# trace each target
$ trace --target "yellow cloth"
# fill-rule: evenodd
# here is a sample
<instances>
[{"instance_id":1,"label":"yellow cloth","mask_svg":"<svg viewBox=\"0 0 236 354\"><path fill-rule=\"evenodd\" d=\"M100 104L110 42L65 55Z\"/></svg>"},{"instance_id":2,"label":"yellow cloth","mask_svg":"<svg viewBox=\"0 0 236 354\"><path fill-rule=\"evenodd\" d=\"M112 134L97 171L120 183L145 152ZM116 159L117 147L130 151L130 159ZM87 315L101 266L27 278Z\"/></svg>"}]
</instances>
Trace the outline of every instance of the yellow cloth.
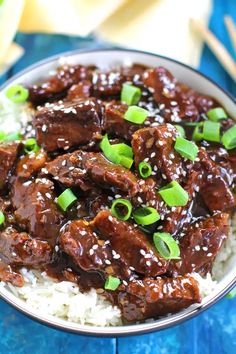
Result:
<instances>
[{"instance_id":1,"label":"yellow cloth","mask_svg":"<svg viewBox=\"0 0 236 354\"><path fill-rule=\"evenodd\" d=\"M20 20L19 30L29 32L37 31L53 33L60 33L84 36L95 30L98 35L112 43L169 56L194 66L198 66L202 45L202 41L189 29L189 18L194 17L206 24L211 10L211 0L5 0L0 8L0 66L6 56Z\"/></svg>"},{"instance_id":2,"label":"yellow cloth","mask_svg":"<svg viewBox=\"0 0 236 354\"><path fill-rule=\"evenodd\" d=\"M86 36L97 27L109 16L128 0L26 0L26 3L21 20L19 30L27 32L38 31L52 33L63 33L73 35Z\"/></svg>"},{"instance_id":3,"label":"yellow cloth","mask_svg":"<svg viewBox=\"0 0 236 354\"><path fill-rule=\"evenodd\" d=\"M109 18L98 28L97 33L103 38L116 44L141 50L148 51L167 56L191 65L197 67L200 59L203 41L194 33L190 31L189 22L190 18L200 19L203 23L207 25L211 10L212 0L135 0L123 5L115 14Z\"/></svg>"},{"instance_id":4,"label":"yellow cloth","mask_svg":"<svg viewBox=\"0 0 236 354\"><path fill-rule=\"evenodd\" d=\"M24 5L24 0L4 0L3 4L0 7L0 64L2 63L9 49L11 43L17 30L17 29L22 12Z\"/></svg>"}]
</instances>

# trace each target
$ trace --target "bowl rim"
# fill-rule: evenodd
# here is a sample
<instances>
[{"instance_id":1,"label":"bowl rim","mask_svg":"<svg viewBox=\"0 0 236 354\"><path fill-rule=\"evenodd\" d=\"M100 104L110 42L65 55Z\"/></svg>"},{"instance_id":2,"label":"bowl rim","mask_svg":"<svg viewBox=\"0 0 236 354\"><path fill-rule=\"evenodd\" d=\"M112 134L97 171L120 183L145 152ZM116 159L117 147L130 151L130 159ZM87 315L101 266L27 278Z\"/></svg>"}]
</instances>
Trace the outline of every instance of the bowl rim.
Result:
<instances>
[{"instance_id":1,"label":"bowl rim","mask_svg":"<svg viewBox=\"0 0 236 354\"><path fill-rule=\"evenodd\" d=\"M179 312L169 317L164 317L159 323L155 321L147 323L135 324L124 326L105 327L85 325L64 321L61 323L57 317L44 315L39 315L31 310L19 305L2 293L0 288L0 298L28 317L44 325L60 330L81 335L103 337L119 337L144 334L169 328L179 324L200 314L212 306L226 295L236 284L236 275L235 278L225 287L211 299L204 304L198 304L187 313ZM0 87L0 92L13 82L20 78L22 76L29 73L46 64L52 63L60 59L61 57L66 58L85 53L110 52L119 51L117 52L142 54L166 60L179 65L195 73L206 80L213 85L219 90L223 92L233 103L236 103L236 99L232 95L213 80L204 74L188 65L171 58L157 54L133 49L116 48L104 48L81 49L62 52L39 61L22 70L2 84Z\"/></svg>"}]
</instances>

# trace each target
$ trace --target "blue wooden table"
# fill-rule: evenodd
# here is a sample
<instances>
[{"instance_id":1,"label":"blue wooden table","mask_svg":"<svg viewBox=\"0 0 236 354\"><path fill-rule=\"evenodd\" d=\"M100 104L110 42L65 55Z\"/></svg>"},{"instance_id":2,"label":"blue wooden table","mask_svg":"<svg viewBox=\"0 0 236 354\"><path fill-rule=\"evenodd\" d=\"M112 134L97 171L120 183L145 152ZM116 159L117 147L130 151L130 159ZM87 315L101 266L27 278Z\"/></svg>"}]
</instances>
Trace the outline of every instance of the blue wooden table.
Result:
<instances>
[{"instance_id":1,"label":"blue wooden table","mask_svg":"<svg viewBox=\"0 0 236 354\"><path fill-rule=\"evenodd\" d=\"M236 354L236 299L224 299L207 311L196 318L167 330L147 335L126 338L112 339L103 339L79 336L58 331L44 326L29 319L15 310L7 304L0 300L0 354L49 354L53 353L72 354L78 353L85 354L162 354ZM37 61L48 56L64 51L81 48L94 48L101 47L105 45L92 36L85 39L57 35L53 36L36 34L32 35L26 35L19 33L15 40L26 49L26 54L4 77L0 78L0 83L20 70ZM225 30L222 19L224 14L231 14L236 22L236 0L214 0L214 9L210 23L210 27L227 47L234 54ZM199 69L217 82L236 97L236 86L217 62L208 49L204 47L201 63Z\"/></svg>"}]
</instances>

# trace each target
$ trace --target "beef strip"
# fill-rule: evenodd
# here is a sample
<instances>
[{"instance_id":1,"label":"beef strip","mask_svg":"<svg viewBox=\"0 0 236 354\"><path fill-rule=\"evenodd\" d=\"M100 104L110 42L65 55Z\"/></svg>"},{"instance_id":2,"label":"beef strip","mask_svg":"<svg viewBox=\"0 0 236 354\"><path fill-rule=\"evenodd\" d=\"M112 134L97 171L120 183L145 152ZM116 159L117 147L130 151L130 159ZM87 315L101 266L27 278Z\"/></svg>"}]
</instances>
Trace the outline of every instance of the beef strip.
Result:
<instances>
[{"instance_id":1,"label":"beef strip","mask_svg":"<svg viewBox=\"0 0 236 354\"><path fill-rule=\"evenodd\" d=\"M188 226L184 231L184 236L180 238L179 243L181 254L180 253L181 261L170 261L169 272L173 275L183 275L188 273L197 272L204 275L211 271L214 259L220 250L229 233L229 214L223 213L219 213L205 219L198 221L193 224Z\"/></svg>"},{"instance_id":2,"label":"beef strip","mask_svg":"<svg viewBox=\"0 0 236 354\"><path fill-rule=\"evenodd\" d=\"M10 175L12 171L19 151L20 145L20 143L16 142L12 142L8 143L0 143L0 190L5 188L8 181L9 175Z\"/></svg>"},{"instance_id":3,"label":"beef strip","mask_svg":"<svg viewBox=\"0 0 236 354\"><path fill-rule=\"evenodd\" d=\"M135 280L130 282L125 292L119 292L118 297L118 304L122 311L123 319L128 322L147 319L148 318L155 318L170 313L174 313L189 306L194 303L201 302L201 298L197 281L193 278L189 276L183 276L185 277L167 278L163 278L151 279L145 278L142 280Z\"/></svg>"},{"instance_id":4,"label":"beef strip","mask_svg":"<svg viewBox=\"0 0 236 354\"><path fill-rule=\"evenodd\" d=\"M97 97L106 98L108 99L113 96L119 95L121 91L122 87L122 83L123 83L125 79L121 76L120 72L98 72L94 71L92 80L93 84L93 95Z\"/></svg>"},{"instance_id":5,"label":"beef strip","mask_svg":"<svg viewBox=\"0 0 236 354\"><path fill-rule=\"evenodd\" d=\"M24 284L24 279L22 275L13 268L15 267L8 264L7 264L0 259L0 280L5 282L9 282L13 285L18 287L22 287Z\"/></svg>"},{"instance_id":6,"label":"beef strip","mask_svg":"<svg viewBox=\"0 0 236 354\"><path fill-rule=\"evenodd\" d=\"M87 271L99 271L105 274L114 275L118 275L120 274L127 277L131 272L118 260L113 259L112 249L109 243L101 239L99 239L98 235L94 232L93 227L87 222L83 220L78 220L70 223L61 234L59 238L59 241L61 249L72 258L75 264L79 266L82 270Z\"/></svg>"},{"instance_id":7,"label":"beef strip","mask_svg":"<svg viewBox=\"0 0 236 354\"><path fill-rule=\"evenodd\" d=\"M135 165L138 170L139 162L145 161L151 164L153 170L157 175L157 176L161 175L162 179L169 181L176 180L181 181L186 174L181 157L174 149L175 138L179 135L176 130L170 123L165 125L159 125L158 127L148 128L144 128L139 130L133 134L132 145L133 150L134 154Z\"/></svg>"},{"instance_id":8,"label":"beef strip","mask_svg":"<svg viewBox=\"0 0 236 354\"><path fill-rule=\"evenodd\" d=\"M99 239L88 222L82 220L78 220L70 223L61 234L59 240L61 248L64 252L71 256L74 262L81 268L86 271L97 270L104 270L107 266L106 261L112 259L110 247L106 244L99 242Z\"/></svg>"},{"instance_id":9,"label":"beef strip","mask_svg":"<svg viewBox=\"0 0 236 354\"><path fill-rule=\"evenodd\" d=\"M112 248L119 259L120 256L126 263L129 267L133 267L136 272L148 276L156 276L165 273L168 266L168 261L162 259L153 246L152 246L147 237L140 229L128 222L117 220L109 211L105 210L98 213L93 222L94 227L98 230L101 236L106 240L110 240Z\"/></svg>"},{"instance_id":10,"label":"beef strip","mask_svg":"<svg viewBox=\"0 0 236 354\"><path fill-rule=\"evenodd\" d=\"M51 261L52 253L52 249L50 245L45 241L40 240L36 239L32 239L27 233L23 232L17 232L13 227L9 227L0 233L0 255L1 259L8 264L19 266L34 266L45 265Z\"/></svg>"},{"instance_id":11,"label":"beef strip","mask_svg":"<svg viewBox=\"0 0 236 354\"><path fill-rule=\"evenodd\" d=\"M70 101L75 100L82 97L86 98L90 97L90 96L92 85L91 81L87 80L84 80L75 85L74 85L68 90L68 94L67 95L66 100Z\"/></svg>"},{"instance_id":12,"label":"beef strip","mask_svg":"<svg viewBox=\"0 0 236 354\"><path fill-rule=\"evenodd\" d=\"M205 113L210 109L216 106L216 102L210 97L201 95L196 92L185 85L178 83L177 79L167 70L161 66L154 69L149 69L143 73L143 80L145 85L151 89L154 90L153 95L156 102L159 103L159 107L161 110L161 115L165 118L165 122L195 121L199 121L201 117L201 113Z\"/></svg>"},{"instance_id":13,"label":"beef strip","mask_svg":"<svg viewBox=\"0 0 236 354\"><path fill-rule=\"evenodd\" d=\"M31 236L39 239L46 240L52 244L55 244L63 217L55 202L56 196L54 190L54 186L52 182L45 178L39 178L34 181L26 181L20 177L15 179L12 185L11 199L15 212L16 221L20 227L29 232Z\"/></svg>"},{"instance_id":14,"label":"beef strip","mask_svg":"<svg viewBox=\"0 0 236 354\"><path fill-rule=\"evenodd\" d=\"M113 136L119 137L124 139L130 141L134 132L135 132L146 125L150 125L155 122L155 117L149 117L145 120L144 124L135 124L128 121L124 119L124 115L128 107L126 104L114 101L108 102L105 106L104 125L103 127L105 131Z\"/></svg>"},{"instance_id":15,"label":"beef strip","mask_svg":"<svg viewBox=\"0 0 236 354\"><path fill-rule=\"evenodd\" d=\"M230 188L232 181L230 174L222 167L218 166L214 161L210 159L207 153L204 149L200 149L198 157L201 161L193 167L197 169L200 163L201 166L199 168L203 170L202 178L202 182L200 186L200 194L208 208L212 211L216 211L218 210L223 211L231 208L235 206L235 198L231 189Z\"/></svg>"},{"instance_id":16,"label":"beef strip","mask_svg":"<svg viewBox=\"0 0 236 354\"><path fill-rule=\"evenodd\" d=\"M137 191L137 179L134 174L122 166L111 163L100 153L86 152L79 150L72 153L61 156L46 165L48 172L57 180L69 187L72 186L78 186L83 190L87 190L93 188L93 183L95 183L106 189L107 188L114 187L123 191L127 192L131 195L135 195Z\"/></svg>"},{"instance_id":17,"label":"beef strip","mask_svg":"<svg viewBox=\"0 0 236 354\"><path fill-rule=\"evenodd\" d=\"M72 85L77 84L82 80L89 78L91 76L90 69L79 65L69 66L71 65L63 65L62 67L58 68L57 72L46 81L40 85L34 85L29 87L29 101L36 105L40 104L57 99L59 97L64 97L67 91Z\"/></svg>"},{"instance_id":18,"label":"beef strip","mask_svg":"<svg viewBox=\"0 0 236 354\"><path fill-rule=\"evenodd\" d=\"M33 119L33 124L36 131L36 136L38 144L43 147L47 151L51 152L59 149L68 149L71 147L91 143L91 142L101 138L101 121L102 117L101 106L94 98L80 98L75 101L61 103L49 104L37 111Z\"/></svg>"},{"instance_id":19,"label":"beef strip","mask_svg":"<svg viewBox=\"0 0 236 354\"><path fill-rule=\"evenodd\" d=\"M45 165L45 164L48 159L47 153L45 151L41 150L38 152L25 155L20 158L17 163L15 173L18 177L22 177L26 179L30 178L33 174L35 174L41 170Z\"/></svg>"}]
</instances>

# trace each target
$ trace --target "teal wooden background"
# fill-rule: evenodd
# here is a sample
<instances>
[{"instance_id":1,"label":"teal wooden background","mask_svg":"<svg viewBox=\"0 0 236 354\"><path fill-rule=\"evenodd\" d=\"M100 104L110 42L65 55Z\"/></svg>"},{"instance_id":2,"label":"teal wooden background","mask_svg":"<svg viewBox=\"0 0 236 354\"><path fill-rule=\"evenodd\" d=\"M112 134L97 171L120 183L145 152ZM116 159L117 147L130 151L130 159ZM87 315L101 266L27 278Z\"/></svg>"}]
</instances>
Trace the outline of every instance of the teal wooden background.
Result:
<instances>
[{"instance_id":1,"label":"teal wooden background","mask_svg":"<svg viewBox=\"0 0 236 354\"><path fill-rule=\"evenodd\" d=\"M195 318L182 324L163 331L147 335L124 338L94 338L65 333L46 327L31 320L21 314L0 299L0 354L52 354L75 354L79 353L84 354L189 354L236 354L236 299L224 299L207 311ZM107 43L103 43L93 36L84 39L58 35L45 35L39 34L27 35L20 33L16 37L16 41L26 49L26 54L4 77L0 77L0 82L4 82L8 78L27 66L44 58L64 51L82 48L110 47ZM233 49L227 36L223 23L223 14L231 14L236 19L236 0L214 0L214 9L209 26L225 44L234 56ZM213 79L236 97L236 86L219 64L208 49L204 48L199 70Z\"/></svg>"}]
</instances>

